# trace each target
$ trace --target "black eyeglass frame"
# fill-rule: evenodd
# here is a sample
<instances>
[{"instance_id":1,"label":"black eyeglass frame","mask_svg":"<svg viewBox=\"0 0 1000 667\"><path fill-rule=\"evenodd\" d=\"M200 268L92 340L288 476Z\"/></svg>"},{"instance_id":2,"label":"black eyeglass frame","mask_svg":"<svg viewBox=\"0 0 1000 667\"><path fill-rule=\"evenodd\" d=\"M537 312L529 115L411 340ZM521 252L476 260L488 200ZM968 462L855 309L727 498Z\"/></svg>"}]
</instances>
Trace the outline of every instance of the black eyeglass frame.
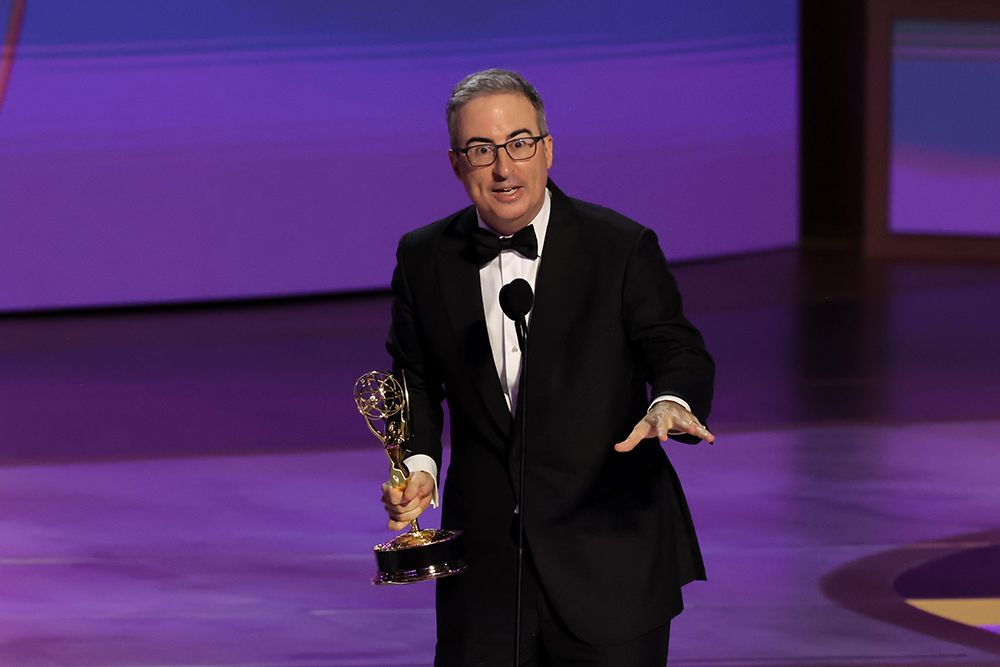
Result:
<instances>
[{"instance_id":1,"label":"black eyeglass frame","mask_svg":"<svg viewBox=\"0 0 1000 667\"><path fill-rule=\"evenodd\" d=\"M452 152L464 154L470 166L477 168L491 166L496 163L500 147L504 149L508 156L512 161L526 161L534 158L537 154L537 150L539 142L550 135L547 133L535 136L519 136L501 144L484 143L472 145L465 148L452 148ZM533 145L534 151L531 156L522 158L514 158L509 151L508 146L519 141L524 141L529 139L533 141ZM468 154L470 150L478 149L484 147L491 147L493 155L492 160L487 164L478 165L473 163Z\"/></svg>"}]
</instances>

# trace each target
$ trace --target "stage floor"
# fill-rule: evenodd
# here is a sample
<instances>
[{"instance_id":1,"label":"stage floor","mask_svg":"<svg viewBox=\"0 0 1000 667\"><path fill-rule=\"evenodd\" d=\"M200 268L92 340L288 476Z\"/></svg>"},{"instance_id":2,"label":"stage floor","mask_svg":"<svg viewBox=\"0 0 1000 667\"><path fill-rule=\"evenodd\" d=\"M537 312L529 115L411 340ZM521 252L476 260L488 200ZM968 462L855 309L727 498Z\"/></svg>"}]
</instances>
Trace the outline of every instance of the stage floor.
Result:
<instances>
[{"instance_id":1,"label":"stage floor","mask_svg":"<svg viewBox=\"0 0 1000 667\"><path fill-rule=\"evenodd\" d=\"M6 316L0 324L0 666L280 667L428 665L433 651L432 585L373 588L370 546L389 537L378 498L385 460L351 403L350 389L359 374L385 365L386 297L372 296L308 301L134 311ZM713 447L667 446L688 495L710 576L685 588L686 609L671 632L671 666L1000 665L1000 383L1000 316L988 305L1000 301L1000 267L869 263L835 253L783 252L677 267L690 318L703 330L719 366Z\"/></svg>"}]
</instances>

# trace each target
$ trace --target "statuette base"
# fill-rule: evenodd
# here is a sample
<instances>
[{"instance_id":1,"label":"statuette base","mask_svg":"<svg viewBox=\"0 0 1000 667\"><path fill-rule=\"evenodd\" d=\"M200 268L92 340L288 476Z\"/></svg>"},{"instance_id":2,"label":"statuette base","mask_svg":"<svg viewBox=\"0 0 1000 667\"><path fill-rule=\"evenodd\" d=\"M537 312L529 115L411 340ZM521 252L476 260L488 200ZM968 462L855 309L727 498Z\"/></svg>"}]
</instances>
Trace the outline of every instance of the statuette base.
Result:
<instances>
[{"instance_id":1,"label":"statuette base","mask_svg":"<svg viewBox=\"0 0 1000 667\"><path fill-rule=\"evenodd\" d=\"M388 541L373 547L378 570L371 582L376 585L387 585L406 584L437 579L463 572L468 568L461 554L463 554L461 532L455 531L429 529L403 533Z\"/></svg>"}]
</instances>

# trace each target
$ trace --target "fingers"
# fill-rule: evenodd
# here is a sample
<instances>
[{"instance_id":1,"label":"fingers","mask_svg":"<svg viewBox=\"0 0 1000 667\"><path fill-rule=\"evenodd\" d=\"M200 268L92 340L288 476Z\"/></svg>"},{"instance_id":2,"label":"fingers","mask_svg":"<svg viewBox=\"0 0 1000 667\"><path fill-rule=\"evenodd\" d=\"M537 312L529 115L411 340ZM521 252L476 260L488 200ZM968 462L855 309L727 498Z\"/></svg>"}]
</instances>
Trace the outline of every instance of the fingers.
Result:
<instances>
[{"instance_id":1,"label":"fingers","mask_svg":"<svg viewBox=\"0 0 1000 667\"><path fill-rule=\"evenodd\" d=\"M671 435L685 433L701 439L711 445L715 440L715 436L696 419L692 419L685 422L680 422L674 429L670 431Z\"/></svg>"},{"instance_id":2,"label":"fingers","mask_svg":"<svg viewBox=\"0 0 1000 667\"><path fill-rule=\"evenodd\" d=\"M433 492L433 478L427 473L422 471L418 471L409 478L404 489L402 499L404 503L413 500L414 498L428 496Z\"/></svg>"},{"instance_id":3,"label":"fingers","mask_svg":"<svg viewBox=\"0 0 1000 667\"><path fill-rule=\"evenodd\" d=\"M400 530L406 528L410 521L416 518L430 505L434 488L433 478L425 472L416 472L407 482L405 486L394 487L387 482L382 484L382 502L389 516L388 527L392 530Z\"/></svg>"},{"instance_id":4,"label":"fingers","mask_svg":"<svg viewBox=\"0 0 1000 667\"><path fill-rule=\"evenodd\" d=\"M639 422L626 439L614 445L615 450L621 452L631 451L642 439L655 436L662 442L666 441L670 435L689 434L698 438L710 444L715 442L715 436L691 413L675 402L664 401L654 405L643 419Z\"/></svg>"},{"instance_id":5,"label":"fingers","mask_svg":"<svg viewBox=\"0 0 1000 667\"><path fill-rule=\"evenodd\" d=\"M679 414L675 412L667 415L658 415L656 422L657 434L661 441L665 441L669 435L688 434L694 436L711 444L715 439L714 435L692 414L685 410L678 408Z\"/></svg>"},{"instance_id":6,"label":"fingers","mask_svg":"<svg viewBox=\"0 0 1000 667\"><path fill-rule=\"evenodd\" d=\"M677 431L681 420L674 413L663 411L650 411L645 419L649 420L652 418L653 427L656 435L661 442L665 442L669 436Z\"/></svg>"},{"instance_id":7,"label":"fingers","mask_svg":"<svg viewBox=\"0 0 1000 667\"><path fill-rule=\"evenodd\" d=\"M686 433L694 436L710 444L714 443L715 437L705 426L700 423L696 417L688 413L686 417L674 420L672 428L667 433L674 434ZM661 435L661 440L667 439Z\"/></svg>"},{"instance_id":8,"label":"fingers","mask_svg":"<svg viewBox=\"0 0 1000 667\"><path fill-rule=\"evenodd\" d=\"M382 501L387 512L391 515L397 515L411 511L416 508L425 500L429 501L431 496L427 495L423 496L417 495L407 500L402 490L390 487L384 490Z\"/></svg>"},{"instance_id":9,"label":"fingers","mask_svg":"<svg viewBox=\"0 0 1000 667\"><path fill-rule=\"evenodd\" d=\"M430 504L430 498L426 497L418 501L416 507L407 511L398 512L390 512L390 518L387 525L390 530L401 530L409 526L410 522L419 517Z\"/></svg>"},{"instance_id":10,"label":"fingers","mask_svg":"<svg viewBox=\"0 0 1000 667\"><path fill-rule=\"evenodd\" d=\"M694 436L710 444L714 443L715 437L692 413L680 408L680 414L673 417L672 421L672 425L668 433L672 435L684 433ZM666 439L661 437L661 440Z\"/></svg>"}]
</instances>

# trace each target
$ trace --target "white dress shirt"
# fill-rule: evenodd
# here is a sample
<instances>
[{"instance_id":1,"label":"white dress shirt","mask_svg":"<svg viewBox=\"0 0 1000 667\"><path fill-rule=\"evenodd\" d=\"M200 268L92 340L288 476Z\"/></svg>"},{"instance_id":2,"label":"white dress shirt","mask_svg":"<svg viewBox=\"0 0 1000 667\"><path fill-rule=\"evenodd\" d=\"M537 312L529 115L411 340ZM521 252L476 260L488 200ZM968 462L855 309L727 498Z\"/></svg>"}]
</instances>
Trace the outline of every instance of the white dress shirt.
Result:
<instances>
[{"instance_id":1,"label":"white dress shirt","mask_svg":"<svg viewBox=\"0 0 1000 667\"><path fill-rule=\"evenodd\" d=\"M499 303L499 293L501 288L518 278L525 279L534 293L537 273L543 256L544 243L551 210L551 198L547 189L542 207L529 225L533 227L537 241L538 259L529 259L513 250L503 250L491 261L482 267L479 272L484 313L494 362L503 390L508 409L513 413L516 405L522 358L513 321L504 314ZM488 231L494 231L479 217L479 226ZM525 318L530 327L530 311Z\"/></svg>"}]
</instances>

